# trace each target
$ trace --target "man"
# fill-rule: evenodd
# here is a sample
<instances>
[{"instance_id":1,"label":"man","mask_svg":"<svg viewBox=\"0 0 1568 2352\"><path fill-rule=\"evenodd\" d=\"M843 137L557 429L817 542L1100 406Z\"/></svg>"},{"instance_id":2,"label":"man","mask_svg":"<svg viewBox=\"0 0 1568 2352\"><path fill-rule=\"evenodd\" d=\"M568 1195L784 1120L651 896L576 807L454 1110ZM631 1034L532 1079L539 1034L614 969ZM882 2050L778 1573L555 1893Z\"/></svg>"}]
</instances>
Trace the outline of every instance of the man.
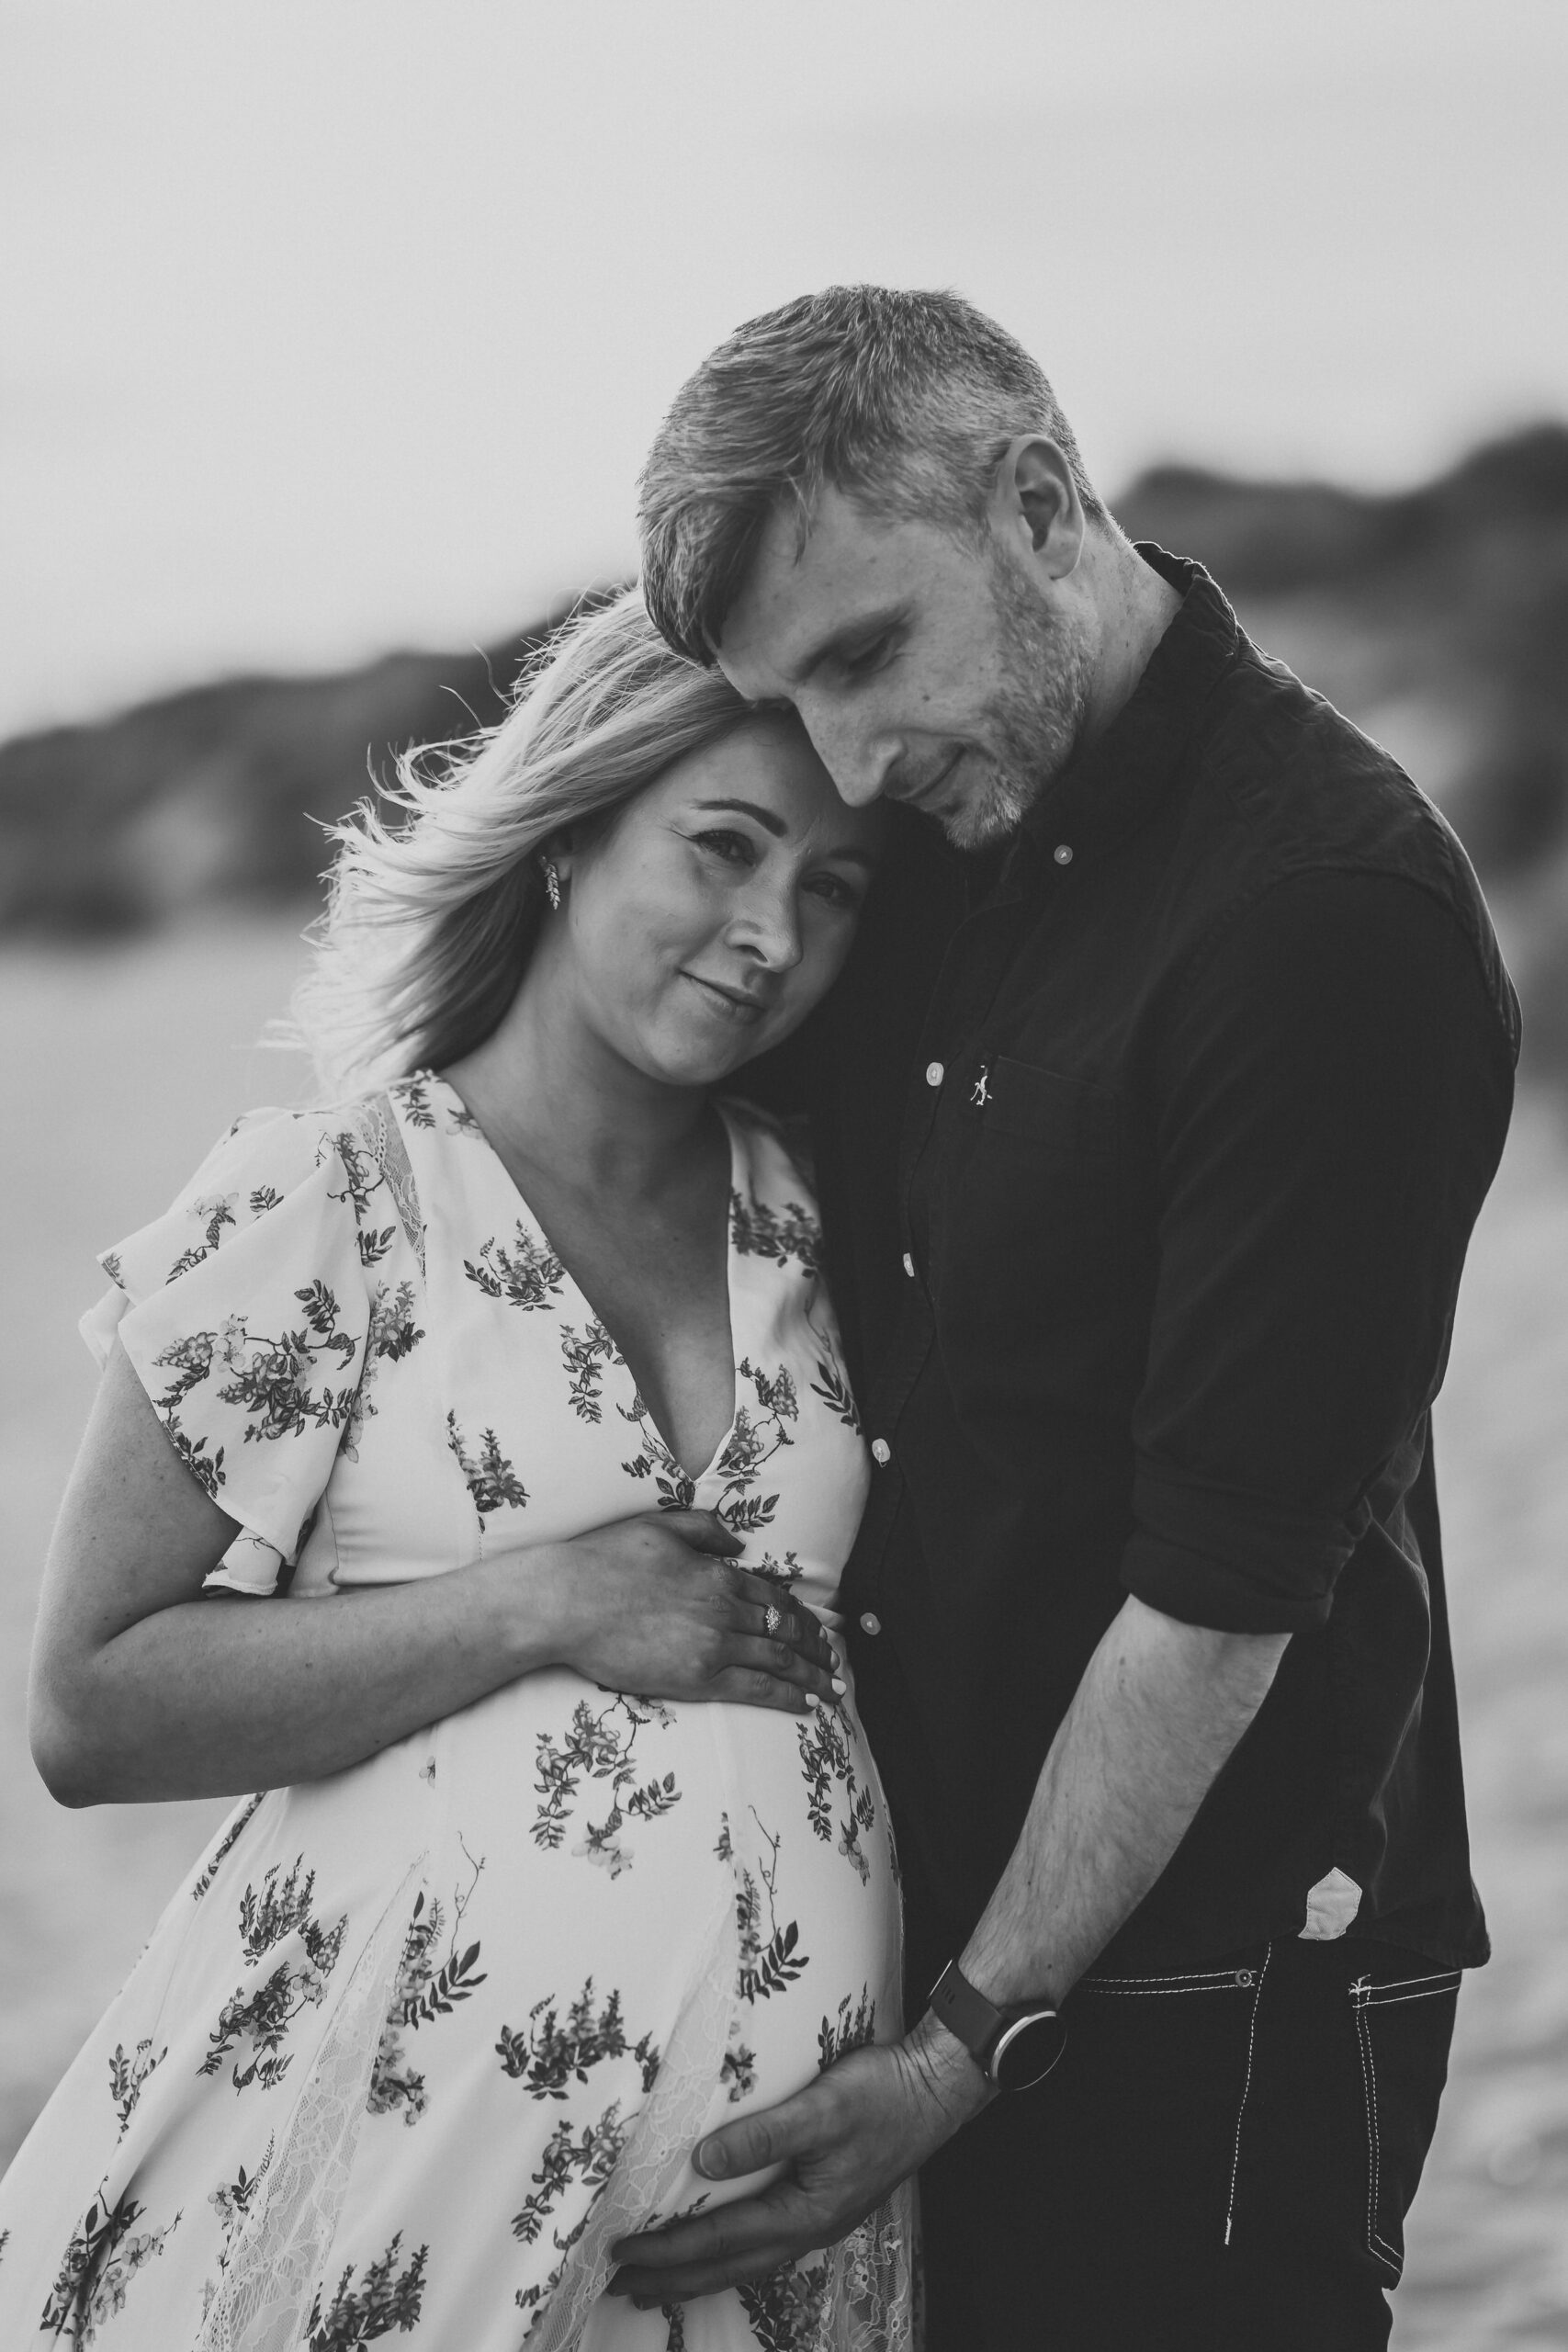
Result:
<instances>
[{"instance_id":1,"label":"man","mask_svg":"<svg viewBox=\"0 0 1568 2352\"><path fill-rule=\"evenodd\" d=\"M1429 1435L1466 1241L1503 1148L1518 1016L1475 881L1451 833L1384 753L1248 642L1201 568L1129 543L1097 497L1045 378L1011 338L957 298L851 287L798 301L737 332L678 395L644 471L644 585L664 634L756 701L793 703L847 801L893 801L891 854L845 982L770 1082L814 1115L829 1260L878 1471L845 1590L861 1705L893 1803L907 1877L911 2029L899 2045L854 2053L784 2107L710 2136L699 2160L711 2177L787 2165L765 2194L626 2245L618 2290L664 2302L707 2291L841 2234L914 2165L922 2165L932 2352L1380 2346L1445 2070L1459 1972L1487 1955L1468 1858Z\"/></svg>"}]
</instances>

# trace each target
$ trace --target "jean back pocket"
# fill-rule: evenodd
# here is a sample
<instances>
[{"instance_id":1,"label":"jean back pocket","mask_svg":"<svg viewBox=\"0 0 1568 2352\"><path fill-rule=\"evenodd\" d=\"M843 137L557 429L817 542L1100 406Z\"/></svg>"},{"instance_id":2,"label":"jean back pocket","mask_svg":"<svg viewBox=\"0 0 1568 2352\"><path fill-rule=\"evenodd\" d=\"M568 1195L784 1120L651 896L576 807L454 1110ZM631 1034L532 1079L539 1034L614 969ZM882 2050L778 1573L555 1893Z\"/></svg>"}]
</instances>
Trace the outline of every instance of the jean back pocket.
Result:
<instances>
[{"instance_id":1,"label":"jean back pocket","mask_svg":"<svg viewBox=\"0 0 1568 2352\"><path fill-rule=\"evenodd\" d=\"M1461 1971L1429 1970L1379 1981L1368 1973L1348 1986L1360 2064L1366 2142L1365 2249L1393 2286L1399 2281L1404 2260L1403 2228L1435 2126L1443 2070L1433 2065L1433 2043L1450 2035Z\"/></svg>"}]
</instances>

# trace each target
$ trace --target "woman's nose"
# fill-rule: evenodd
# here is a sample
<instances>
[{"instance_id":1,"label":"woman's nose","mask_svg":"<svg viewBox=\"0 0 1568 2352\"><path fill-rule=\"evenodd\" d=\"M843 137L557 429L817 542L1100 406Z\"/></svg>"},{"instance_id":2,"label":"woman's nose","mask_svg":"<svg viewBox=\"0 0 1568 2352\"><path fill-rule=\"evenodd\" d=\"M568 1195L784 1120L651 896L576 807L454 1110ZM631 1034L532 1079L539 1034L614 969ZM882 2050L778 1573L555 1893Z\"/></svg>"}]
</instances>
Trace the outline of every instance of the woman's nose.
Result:
<instances>
[{"instance_id":1,"label":"woman's nose","mask_svg":"<svg viewBox=\"0 0 1568 2352\"><path fill-rule=\"evenodd\" d=\"M773 888L753 891L733 918L728 931L732 944L751 956L770 970L787 971L801 962L803 946L799 915L794 891Z\"/></svg>"}]
</instances>

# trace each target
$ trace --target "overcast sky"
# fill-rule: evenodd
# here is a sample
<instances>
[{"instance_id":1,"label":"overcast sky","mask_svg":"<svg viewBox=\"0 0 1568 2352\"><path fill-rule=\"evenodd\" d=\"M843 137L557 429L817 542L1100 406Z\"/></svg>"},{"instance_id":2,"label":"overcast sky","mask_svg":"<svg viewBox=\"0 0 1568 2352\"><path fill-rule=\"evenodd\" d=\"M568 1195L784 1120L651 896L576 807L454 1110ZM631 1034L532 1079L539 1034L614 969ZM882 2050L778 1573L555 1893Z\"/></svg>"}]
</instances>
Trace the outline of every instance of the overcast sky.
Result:
<instances>
[{"instance_id":1,"label":"overcast sky","mask_svg":"<svg viewBox=\"0 0 1568 2352\"><path fill-rule=\"evenodd\" d=\"M1049 371L1110 493L1145 461L1175 454L1246 470L1313 470L1375 485L1416 480L1483 433L1568 407L1568 6L1557 0L0 0L0 730L96 712L127 696L243 665L326 666L400 641L462 644L504 633L570 585L630 568L634 474L664 402L705 349L737 322L806 288L849 277L958 285L1029 342Z\"/></svg>"}]
</instances>

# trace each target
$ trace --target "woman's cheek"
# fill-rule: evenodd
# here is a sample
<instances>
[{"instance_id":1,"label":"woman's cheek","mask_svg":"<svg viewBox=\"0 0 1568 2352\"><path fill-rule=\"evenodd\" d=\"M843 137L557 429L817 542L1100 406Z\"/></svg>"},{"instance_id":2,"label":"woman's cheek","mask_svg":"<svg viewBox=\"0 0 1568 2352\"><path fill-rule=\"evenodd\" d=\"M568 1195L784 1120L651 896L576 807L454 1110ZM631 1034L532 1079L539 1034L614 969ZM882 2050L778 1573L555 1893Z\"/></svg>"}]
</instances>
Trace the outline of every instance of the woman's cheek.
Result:
<instances>
[{"instance_id":1,"label":"woman's cheek","mask_svg":"<svg viewBox=\"0 0 1568 2352\"><path fill-rule=\"evenodd\" d=\"M821 919L807 935L807 949L800 973L813 1003L826 993L841 970L853 942L856 926L854 916Z\"/></svg>"}]
</instances>

